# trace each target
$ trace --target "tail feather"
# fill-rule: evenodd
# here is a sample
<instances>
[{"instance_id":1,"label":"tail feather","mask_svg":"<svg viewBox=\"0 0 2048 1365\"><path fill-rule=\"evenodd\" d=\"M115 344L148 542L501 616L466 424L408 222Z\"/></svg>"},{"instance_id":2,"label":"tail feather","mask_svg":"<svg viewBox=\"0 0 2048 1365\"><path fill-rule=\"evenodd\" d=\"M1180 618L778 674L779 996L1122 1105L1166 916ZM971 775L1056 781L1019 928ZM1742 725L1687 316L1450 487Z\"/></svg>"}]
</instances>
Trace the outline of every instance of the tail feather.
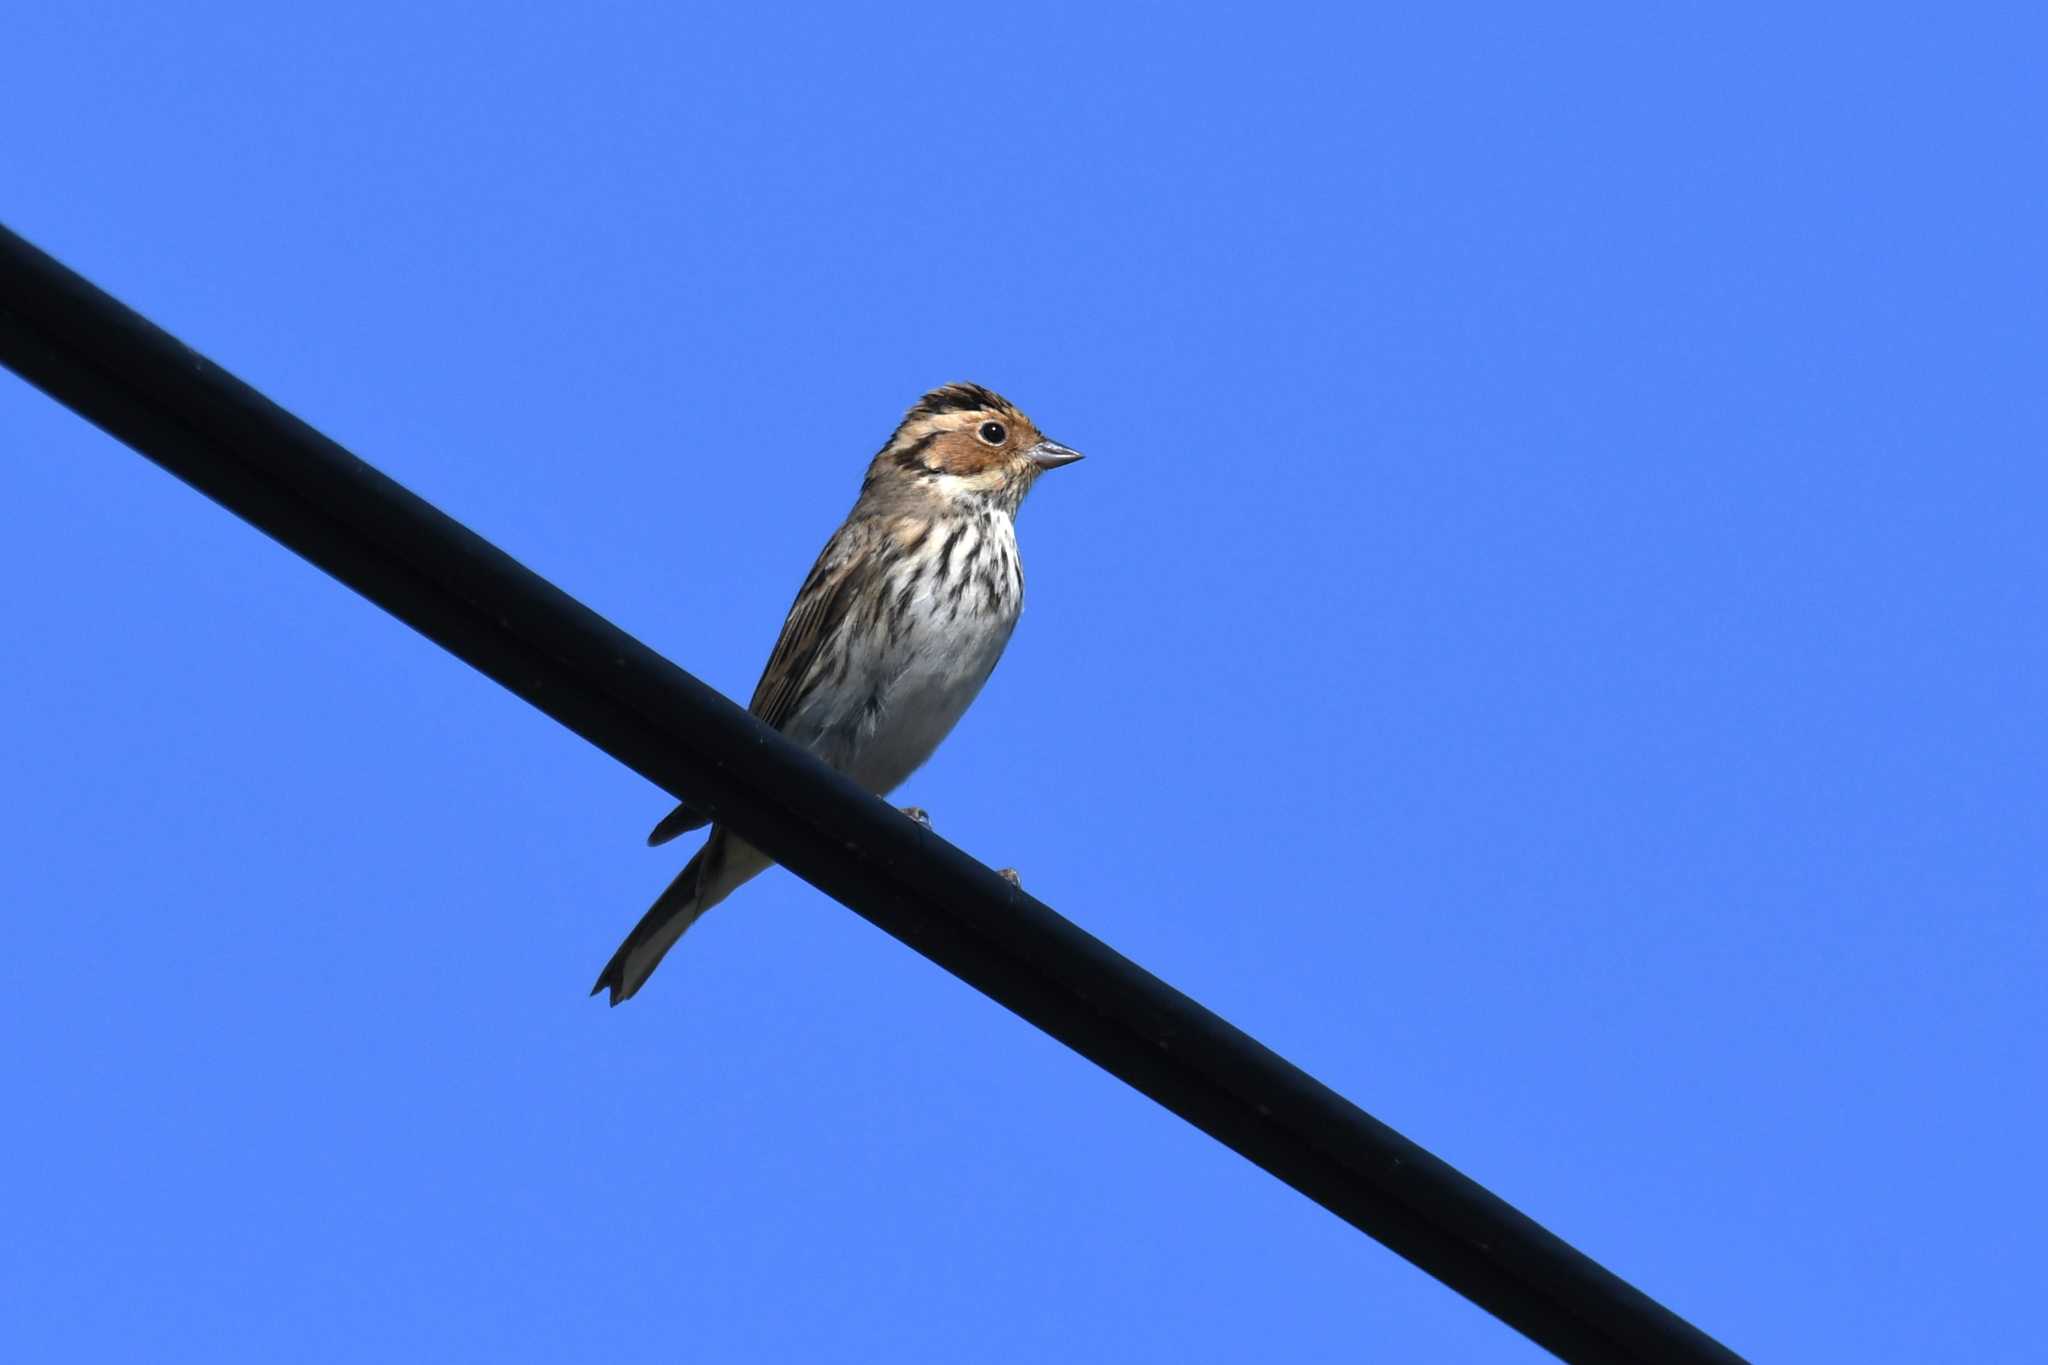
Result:
<instances>
[{"instance_id":1,"label":"tail feather","mask_svg":"<svg viewBox=\"0 0 2048 1365\"><path fill-rule=\"evenodd\" d=\"M711 845L707 844L661 894L628 935L603 970L592 989L592 996L609 990L612 1007L635 995L665 954L704 910L699 892L702 871Z\"/></svg>"},{"instance_id":2,"label":"tail feather","mask_svg":"<svg viewBox=\"0 0 2048 1365\"><path fill-rule=\"evenodd\" d=\"M746 843L729 837L723 828L715 828L704 846L652 905L616 951L593 986L592 996L609 990L613 1007L636 994L669 950L704 912L715 906L740 885L767 867L769 861Z\"/></svg>"}]
</instances>

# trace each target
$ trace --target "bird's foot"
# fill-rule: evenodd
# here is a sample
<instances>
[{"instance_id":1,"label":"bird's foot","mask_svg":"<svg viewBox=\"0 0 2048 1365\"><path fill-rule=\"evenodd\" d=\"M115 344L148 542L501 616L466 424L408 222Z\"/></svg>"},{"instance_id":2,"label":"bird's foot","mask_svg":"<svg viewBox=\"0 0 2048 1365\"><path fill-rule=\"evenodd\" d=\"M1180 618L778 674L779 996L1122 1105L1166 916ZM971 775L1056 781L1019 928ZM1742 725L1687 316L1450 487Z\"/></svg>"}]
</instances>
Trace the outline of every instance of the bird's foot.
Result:
<instances>
[{"instance_id":1,"label":"bird's foot","mask_svg":"<svg viewBox=\"0 0 2048 1365\"><path fill-rule=\"evenodd\" d=\"M908 806L900 808L903 813L922 827L928 830L932 828L932 823L928 814L923 808L915 806Z\"/></svg>"},{"instance_id":2,"label":"bird's foot","mask_svg":"<svg viewBox=\"0 0 2048 1365\"><path fill-rule=\"evenodd\" d=\"M1017 869L1013 867L999 869L998 875L1011 884L1021 889L1021 881Z\"/></svg>"}]
</instances>

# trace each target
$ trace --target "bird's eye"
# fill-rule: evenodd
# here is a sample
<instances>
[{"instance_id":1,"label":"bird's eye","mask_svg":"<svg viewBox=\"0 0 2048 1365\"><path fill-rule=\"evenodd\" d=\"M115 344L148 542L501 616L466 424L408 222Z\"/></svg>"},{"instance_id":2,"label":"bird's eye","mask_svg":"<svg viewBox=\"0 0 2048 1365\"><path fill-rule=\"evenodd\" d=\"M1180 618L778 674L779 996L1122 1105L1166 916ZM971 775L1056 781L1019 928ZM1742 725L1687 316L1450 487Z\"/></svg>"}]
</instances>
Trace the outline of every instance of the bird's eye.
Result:
<instances>
[{"instance_id":1,"label":"bird's eye","mask_svg":"<svg viewBox=\"0 0 2048 1365\"><path fill-rule=\"evenodd\" d=\"M1006 427L1000 422L990 421L982 424L978 430L979 438L986 443L993 446L1001 445L1007 437Z\"/></svg>"}]
</instances>

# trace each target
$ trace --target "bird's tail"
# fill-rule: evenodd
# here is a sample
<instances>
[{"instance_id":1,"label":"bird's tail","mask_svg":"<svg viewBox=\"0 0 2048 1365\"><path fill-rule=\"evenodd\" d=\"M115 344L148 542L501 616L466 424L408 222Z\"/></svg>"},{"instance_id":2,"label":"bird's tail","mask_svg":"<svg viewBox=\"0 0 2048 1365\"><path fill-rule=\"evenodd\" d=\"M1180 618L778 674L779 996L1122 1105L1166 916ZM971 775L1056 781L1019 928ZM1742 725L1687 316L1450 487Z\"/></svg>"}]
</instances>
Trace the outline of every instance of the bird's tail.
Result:
<instances>
[{"instance_id":1,"label":"bird's tail","mask_svg":"<svg viewBox=\"0 0 2048 1365\"><path fill-rule=\"evenodd\" d=\"M613 1007L637 993L671 947L700 916L769 864L768 860L751 847L716 828L706 844L658 898L618 948L592 988L592 995L609 990Z\"/></svg>"}]
</instances>

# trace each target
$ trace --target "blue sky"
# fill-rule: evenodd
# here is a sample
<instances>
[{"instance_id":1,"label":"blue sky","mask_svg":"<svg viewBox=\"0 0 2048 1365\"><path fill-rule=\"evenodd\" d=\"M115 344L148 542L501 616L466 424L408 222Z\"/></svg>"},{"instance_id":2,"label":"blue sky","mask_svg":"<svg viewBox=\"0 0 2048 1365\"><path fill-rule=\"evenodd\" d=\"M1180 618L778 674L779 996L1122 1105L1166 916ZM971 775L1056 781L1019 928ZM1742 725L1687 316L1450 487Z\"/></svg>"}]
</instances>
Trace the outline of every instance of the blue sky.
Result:
<instances>
[{"instance_id":1,"label":"blue sky","mask_svg":"<svg viewBox=\"0 0 2048 1365\"><path fill-rule=\"evenodd\" d=\"M1040 484L1021 521L1031 598L1007 658L955 737L904 790L956 841L1746 1354L1773 1360L2015 1359L2038 1334L2044 1057L2044 349L2038 21L2018 8L1918 17L1860 7L1201 11L1152 7L718 16L669 7L70 7L16 14L0 64L0 218L717 687L746 696L795 587L902 407L939 381L990 383L1091 459ZM14 379L1 377L8 902L0 979L6 1166L0 1341L10 1359L1324 1360L1535 1361L1539 1351L1352 1230L779 871L710 915L634 1003L612 1012L583 992L683 854L640 847L665 796Z\"/></svg>"}]
</instances>

